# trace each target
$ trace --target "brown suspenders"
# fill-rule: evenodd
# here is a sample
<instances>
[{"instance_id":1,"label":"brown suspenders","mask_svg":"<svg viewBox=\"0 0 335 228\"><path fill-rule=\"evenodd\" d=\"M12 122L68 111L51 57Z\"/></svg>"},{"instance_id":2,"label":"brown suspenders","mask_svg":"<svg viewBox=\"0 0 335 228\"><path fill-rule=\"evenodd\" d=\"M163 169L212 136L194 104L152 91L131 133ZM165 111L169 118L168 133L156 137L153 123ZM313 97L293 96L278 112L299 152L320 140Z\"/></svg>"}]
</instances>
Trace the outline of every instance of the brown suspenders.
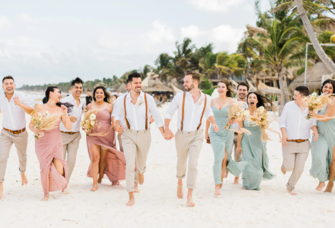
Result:
<instances>
[{"instance_id":1,"label":"brown suspenders","mask_svg":"<svg viewBox=\"0 0 335 228\"><path fill-rule=\"evenodd\" d=\"M147 100L146 93L144 93L145 104L146 108L146 115L145 130L149 129L148 128L148 109ZM128 129L130 129L130 125L127 119L126 103L126 99L127 95L125 95L124 100L124 105L125 119Z\"/></svg>"},{"instance_id":2,"label":"brown suspenders","mask_svg":"<svg viewBox=\"0 0 335 228\"><path fill-rule=\"evenodd\" d=\"M182 111L181 126L181 131L183 131L183 127L184 115L185 99L186 93L185 91L183 95ZM197 128L197 130L199 130L201 126L203 117L207 104L207 97L208 96L204 95L205 97L205 101L204 106L200 120L200 122Z\"/></svg>"}]
</instances>

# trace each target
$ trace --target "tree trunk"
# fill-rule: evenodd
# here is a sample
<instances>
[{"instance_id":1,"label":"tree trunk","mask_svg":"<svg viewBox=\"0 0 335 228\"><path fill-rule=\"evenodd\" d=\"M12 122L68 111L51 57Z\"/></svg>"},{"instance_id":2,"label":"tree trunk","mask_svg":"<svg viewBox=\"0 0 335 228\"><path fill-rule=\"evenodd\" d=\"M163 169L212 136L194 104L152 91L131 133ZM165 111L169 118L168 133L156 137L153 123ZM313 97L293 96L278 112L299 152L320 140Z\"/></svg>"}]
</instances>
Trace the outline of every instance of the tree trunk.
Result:
<instances>
[{"instance_id":1,"label":"tree trunk","mask_svg":"<svg viewBox=\"0 0 335 228\"><path fill-rule=\"evenodd\" d=\"M303 6L302 0L294 0L295 3L299 12L301 18L304 24L306 30L312 43L315 50L317 54L321 60L329 70L333 73L335 73L335 65L333 61L328 57L322 48L317 39L316 34L315 34L312 26L307 16Z\"/></svg>"},{"instance_id":2,"label":"tree trunk","mask_svg":"<svg viewBox=\"0 0 335 228\"><path fill-rule=\"evenodd\" d=\"M280 73L279 71L278 79L281 92L281 107L279 111L280 115L282 111L282 110L284 106L289 100L289 92L287 87L286 76L285 71L284 73L282 69Z\"/></svg>"}]
</instances>

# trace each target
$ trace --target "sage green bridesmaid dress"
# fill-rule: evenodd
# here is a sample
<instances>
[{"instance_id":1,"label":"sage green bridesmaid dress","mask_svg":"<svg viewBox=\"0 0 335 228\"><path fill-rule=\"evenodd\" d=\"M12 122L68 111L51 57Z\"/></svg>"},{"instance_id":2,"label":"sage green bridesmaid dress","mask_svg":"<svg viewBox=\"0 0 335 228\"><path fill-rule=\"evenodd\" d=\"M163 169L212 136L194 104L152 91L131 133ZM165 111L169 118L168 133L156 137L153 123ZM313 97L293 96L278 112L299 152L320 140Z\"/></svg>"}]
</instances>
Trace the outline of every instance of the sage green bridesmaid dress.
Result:
<instances>
[{"instance_id":1,"label":"sage green bridesmaid dress","mask_svg":"<svg viewBox=\"0 0 335 228\"><path fill-rule=\"evenodd\" d=\"M231 150L233 143L234 132L229 130L225 129L226 124L228 123L228 119L230 102L227 106L219 110L212 104L212 109L216 123L219 128L219 132L214 132L212 126L211 126L209 134L210 139L212 148L214 153L214 159L213 172L215 184L216 185L222 184L221 180L222 162L225 156L225 150L228 154L227 170L236 177L240 175L244 168L248 164L245 162L239 162L237 163L228 155Z\"/></svg>"},{"instance_id":2,"label":"sage green bridesmaid dress","mask_svg":"<svg viewBox=\"0 0 335 228\"><path fill-rule=\"evenodd\" d=\"M310 171L310 175L315 178L322 182L328 181L329 177L329 167L331 163L332 159L332 155L335 144L335 119L330 119L328 122L318 121L317 125L319 137L315 143L312 139L311 154L312 152L312 165ZM324 115L326 113L327 105L324 109L319 112L320 115ZM313 138L314 140L314 135Z\"/></svg>"},{"instance_id":3,"label":"sage green bridesmaid dress","mask_svg":"<svg viewBox=\"0 0 335 228\"><path fill-rule=\"evenodd\" d=\"M270 172L268 167L269 165L269 159L267 153L266 146L266 142L261 142L261 127L257 125L246 119L244 122L244 128L250 131L251 135L243 134L241 144L242 152L242 161L243 161L248 163L245 168L242 174L243 187L249 190L260 190L260 186L262 179L267 180L271 180L275 175Z\"/></svg>"}]
</instances>

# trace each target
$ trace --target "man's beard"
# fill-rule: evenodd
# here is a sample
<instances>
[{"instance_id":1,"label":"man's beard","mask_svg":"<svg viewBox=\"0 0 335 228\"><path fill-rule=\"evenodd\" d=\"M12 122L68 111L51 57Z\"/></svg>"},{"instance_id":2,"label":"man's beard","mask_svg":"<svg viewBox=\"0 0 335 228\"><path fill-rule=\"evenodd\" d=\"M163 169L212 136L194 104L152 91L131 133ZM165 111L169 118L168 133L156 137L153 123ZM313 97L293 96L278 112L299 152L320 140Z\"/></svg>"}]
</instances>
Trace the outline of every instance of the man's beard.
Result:
<instances>
[{"instance_id":1,"label":"man's beard","mask_svg":"<svg viewBox=\"0 0 335 228\"><path fill-rule=\"evenodd\" d=\"M193 89L194 89L194 85L192 84L191 86L186 88L185 86L185 91L189 92L190 91Z\"/></svg>"},{"instance_id":2,"label":"man's beard","mask_svg":"<svg viewBox=\"0 0 335 228\"><path fill-rule=\"evenodd\" d=\"M135 90L139 89L138 88L138 87L134 88L133 90L135 93L140 93L141 91L141 87L140 89L139 87L140 91L139 92Z\"/></svg>"},{"instance_id":3,"label":"man's beard","mask_svg":"<svg viewBox=\"0 0 335 228\"><path fill-rule=\"evenodd\" d=\"M243 94L239 94L239 99L244 100L246 97L247 96Z\"/></svg>"}]
</instances>

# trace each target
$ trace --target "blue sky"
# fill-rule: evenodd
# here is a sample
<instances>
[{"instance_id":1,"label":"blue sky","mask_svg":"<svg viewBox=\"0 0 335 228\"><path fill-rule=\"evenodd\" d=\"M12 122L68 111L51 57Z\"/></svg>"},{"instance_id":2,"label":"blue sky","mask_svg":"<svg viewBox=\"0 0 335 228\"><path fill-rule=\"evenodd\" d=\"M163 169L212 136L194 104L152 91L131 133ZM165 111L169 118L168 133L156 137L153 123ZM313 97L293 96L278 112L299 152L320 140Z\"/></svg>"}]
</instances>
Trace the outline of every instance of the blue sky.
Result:
<instances>
[{"instance_id":1,"label":"blue sky","mask_svg":"<svg viewBox=\"0 0 335 228\"><path fill-rule=\"evenodd\" d=\"M177 0L164 1L134 0L119 1L111 0L69 0L47 1L43 0L19 1L13 0L11 1L2 1L0 11L0 76L11 75L15 77L18 86L25 84L36 84L53 83L70 80L78 76L85 80L107 77L120 76L128 70L138 69L146 64L154 65L154 61L160 53L165 52L172 54L175 48L175 41L181 41L185 37L190 37L198 47L214 42L215 52L223 51L234 52L245 30L247 24L254 25L256 20L254 5L254 0ZM268 0L262 0L262 7L268 6Z\"/></svg>"}]
</instances>

